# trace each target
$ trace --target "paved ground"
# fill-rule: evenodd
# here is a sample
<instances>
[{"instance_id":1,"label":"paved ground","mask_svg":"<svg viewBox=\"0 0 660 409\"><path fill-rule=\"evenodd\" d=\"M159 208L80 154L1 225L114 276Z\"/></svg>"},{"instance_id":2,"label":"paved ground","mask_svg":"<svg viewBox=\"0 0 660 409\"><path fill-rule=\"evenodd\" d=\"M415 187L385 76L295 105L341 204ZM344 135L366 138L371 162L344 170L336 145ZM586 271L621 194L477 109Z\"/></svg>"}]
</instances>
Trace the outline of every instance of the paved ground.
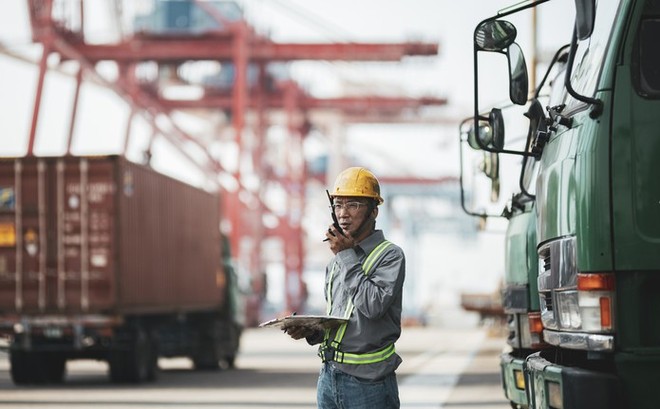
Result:
<instances>
[{"instance_id":1,"label":"paved ground","mask_svg":"<svg viewBox=\"0 0 660 409\"><path fill-rule=\"evenodd\" d=\"M64 384L35 387L16 387L9 381L7 356L0 356L0 408L47 408L51 409L79 407L108 408L132 408L143 409L156 407L245 409L250 408L315 408L315 387L319 364L314 348L292 340L277 330L252 329L245 332L242 342L241 353L237 359L237 369L211 372L194 372L188 359L169 359L159 361L161 369L158 382L141 385L113 385L107 381L107 364L91 361L69 362L67 379ZM486 329L406 328L396 348L405 359L398 372L402 408L420 409L435 408L505 409L510 407L503 397L499 381L498 356L504 344L501 336L491 337Z\"/></svg>"},{"instance_id":2,"label":"paved ground","mask_svg":"<svg viewBox=\"0 0 660 409\"><path fill-rule=\"evenodd\" d=\"M482 409L500 409L511 408L504 398L500 384L499 365L499 356L504 346L503 338L489 330L453 330L433 329L425 330L409 329L402 339L400 351L405 355L410 344L408 337L419 337L420 346L427 348L425 352L403 363L400 373L400 393L403 408L459 408ZM422 365L417 368L417 362Z\"/></svg>"},{"instance_id":3,"label":"paved ground","mask_svg":"<svg viewBox=\"0 0 660 409\"><path fill-rule=\"evenodd\" d=\"M509 402L505 400L501 383L499 365L499 356L502 351L504 344L502 337L486 336L466 368L461 374L457 383L447 401L440 407L447 408L459 408L482 409L510 408Z\"/></svg>"}]
</instances>

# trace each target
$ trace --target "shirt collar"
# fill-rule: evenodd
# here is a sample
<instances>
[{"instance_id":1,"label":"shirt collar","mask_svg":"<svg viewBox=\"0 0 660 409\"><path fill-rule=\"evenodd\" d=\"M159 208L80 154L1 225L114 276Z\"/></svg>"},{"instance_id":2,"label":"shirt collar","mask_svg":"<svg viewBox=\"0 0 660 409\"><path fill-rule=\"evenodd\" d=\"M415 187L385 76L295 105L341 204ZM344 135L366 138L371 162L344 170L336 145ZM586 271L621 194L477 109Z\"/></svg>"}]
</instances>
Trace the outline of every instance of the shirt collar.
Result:
<instances>
[{"instance_id":1,"label":"shirt collar","mask_svg":"<svg viewBox=\"0 0 660 409\"><path fill-rule=\"evenodd\" d=\"M356 245L363 250L366 255L369 255L379 244L385 240L383 230L375 230L372 234Z\"/></svg>"}]
</instances>

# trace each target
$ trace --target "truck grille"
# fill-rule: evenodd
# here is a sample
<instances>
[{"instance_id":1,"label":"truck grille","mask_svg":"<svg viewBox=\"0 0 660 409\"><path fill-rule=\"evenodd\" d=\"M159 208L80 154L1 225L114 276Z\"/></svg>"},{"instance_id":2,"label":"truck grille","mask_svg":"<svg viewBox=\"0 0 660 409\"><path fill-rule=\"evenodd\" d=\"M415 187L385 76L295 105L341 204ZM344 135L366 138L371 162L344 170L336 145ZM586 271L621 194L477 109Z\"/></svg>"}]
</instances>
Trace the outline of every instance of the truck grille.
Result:
<instances>
[{"instance_id":1,"label":"truck grille","mask_svg":"<svg viewBox=\"0 0 660 409\"><path fill-rule=\"evenodd\" d=\"M551 292L545 292L539 294L542 302L545 307L546 311L553 311L553 307L552 296Z\"/></svg>"},{"instance_id":2,"label":"truck grille","mask_svg":"<svg viewBox=\"0 0 660 409\"><path fill-rule=\"evenodd\" d=\"M543 271L550 271L551 269L551 258L549 254L548 256L544 257L542 261L543 265Z\"/></svg>"}]
</instances>

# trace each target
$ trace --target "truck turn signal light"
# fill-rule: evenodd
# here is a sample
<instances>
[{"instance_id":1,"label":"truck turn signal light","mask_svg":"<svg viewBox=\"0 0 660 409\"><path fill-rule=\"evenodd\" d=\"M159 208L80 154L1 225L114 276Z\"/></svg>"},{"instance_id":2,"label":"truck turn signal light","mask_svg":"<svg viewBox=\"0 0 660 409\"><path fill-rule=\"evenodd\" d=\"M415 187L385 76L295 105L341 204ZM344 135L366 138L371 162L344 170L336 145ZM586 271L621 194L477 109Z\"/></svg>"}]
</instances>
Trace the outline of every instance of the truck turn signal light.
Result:
<instances>
[{"instance_id":1,"label":"truck turn signal light","mask_svg":"<svg viewBox=\"0 0 660 409\"><path fill-rule=\"evenodd\" d=\"M583 273L577 275L577 287L579 291L614 291L614 282L615 283L613 274L596 273L582 274Z\"/></svg>"}]
</instances>

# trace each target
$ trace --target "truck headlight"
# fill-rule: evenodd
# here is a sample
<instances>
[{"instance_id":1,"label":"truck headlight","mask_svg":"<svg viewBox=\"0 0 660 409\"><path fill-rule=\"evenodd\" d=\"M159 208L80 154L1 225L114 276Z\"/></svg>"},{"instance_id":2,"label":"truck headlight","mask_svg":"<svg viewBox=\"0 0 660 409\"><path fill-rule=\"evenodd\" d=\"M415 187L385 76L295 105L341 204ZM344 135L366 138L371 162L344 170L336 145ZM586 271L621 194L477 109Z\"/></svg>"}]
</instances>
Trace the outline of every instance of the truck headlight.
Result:
<instances>
[{"instance_id":1,"label":"truck headlight","mask_svg":"<svg viewBox=\"0 0 660 409\"><path fill-rule=\"evenodd\" d=\"M563 329L582 329L582 318L580 314L580 310L578 300L578 291L563 291L556 293L557 307L557 314L559 318L560 328Z\"/></svg>"}]
</instances>

